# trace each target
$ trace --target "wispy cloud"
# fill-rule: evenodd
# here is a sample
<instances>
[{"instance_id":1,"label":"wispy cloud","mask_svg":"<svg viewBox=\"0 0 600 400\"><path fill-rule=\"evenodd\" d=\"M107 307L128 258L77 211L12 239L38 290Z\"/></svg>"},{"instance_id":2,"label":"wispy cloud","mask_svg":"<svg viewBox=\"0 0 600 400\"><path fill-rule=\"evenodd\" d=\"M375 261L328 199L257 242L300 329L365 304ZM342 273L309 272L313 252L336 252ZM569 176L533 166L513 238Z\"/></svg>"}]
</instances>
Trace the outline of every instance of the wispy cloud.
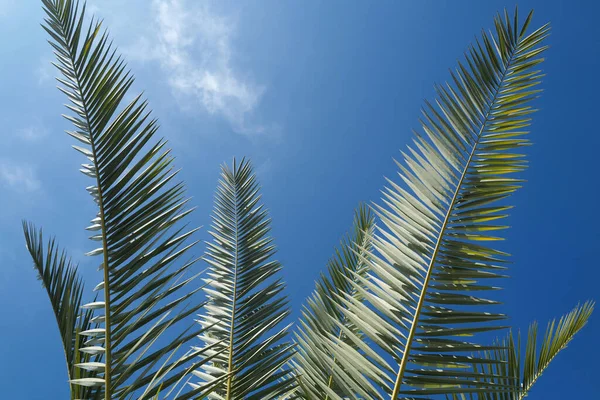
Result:
<instances>
[{"instance_id":1,"label":"wispy cloud","mask_svg":"<svg viewBox=\"0 0 600 400\"><path fill-rule=\"evenodd\" d=\"M34 73L38 80L38 84L42 85L52 79L55 75L55 67L51 64L51 60L47 57L42 57L37 68L35 69Z\"/></svg>"},{"instance_id":2,"label":"wispy cloud","mask_svg":"<svg viewBox=\"0 0 600 400\"><path fill-rule=\"evenodd\" d=\"M44 128L37 124L35 124L21 129L16 132L16 136L20 139L30 142L38 141L46 136L48 132Z\"/></svg>"},{"instance_id":3,"label":"wispy cloud","mask_svg":"<svg viewBox=\"0 0 600 400\"><path fill-rule=\"evenodd\" d=\"M4 186L19 192L33 192L39 190L41 186L41 183L37 177L35 170L29 166L18 165L4 160L0 160L0 183Z\"/></svg>"},{"instance_id":4,"label":"wispy cloud","mask_svg":"<svg viewBox=\"0 0 600 400\"><path fill-rule=\"evenodd\" d=\"M258 166L256 169L256 175L260 178L261 182L265 182L266 181L271 180L273 172L273 163L271 159L272 158L268 158L260 164Z\"/></svg>"},{"instance_id":5,"label":"wispy cloud","mask_svg":"<svg viewBox=\"0 0 600 400\"><path fill-rule=\"evenodd\" d=\"M153 0L152 6L156 27L154 35L142 37L137 43L125 49L127 56L140 61L158 61L168 76L168 81L175 94L196 99L208 113L222 116L230 122L234 130L240 133L251 135L267 132L270 128L253 122L253 115L260 102L266 87L242 76L233 64L233 38L236 32L237 22L231 16L217 15L210 7L210 3L185 0Z\"/></svg>"}]
</instances>

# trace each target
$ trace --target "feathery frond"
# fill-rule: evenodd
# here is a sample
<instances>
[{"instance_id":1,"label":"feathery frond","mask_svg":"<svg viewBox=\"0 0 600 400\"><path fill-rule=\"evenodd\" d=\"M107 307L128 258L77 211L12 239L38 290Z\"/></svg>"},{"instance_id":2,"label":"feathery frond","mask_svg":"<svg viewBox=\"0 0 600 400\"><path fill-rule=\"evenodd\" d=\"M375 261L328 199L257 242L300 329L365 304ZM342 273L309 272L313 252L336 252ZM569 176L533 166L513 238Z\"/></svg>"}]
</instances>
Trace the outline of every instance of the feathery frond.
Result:
<instances>
[{"instance_id":1,"label":"feathery frond","mask_svg":"<svg viewBox=\"0 0 600 400\"><path fill-rule=\"evenodd\" d=\"M364 287L361 282L368 274L368 253L372 250L371 243L375 227L374 217L366 205L361 205L355 213L352 234L347 236L341 243L334 256L328 263L328 275L322 274L311 297L303 310L297 333L298 350L292 362L299 384L299 390L302 398L330 399L330 391L339 397L343 393L339 386L344 384L345 378L336 376L345 372L336 363L335 349L328 348L329 338L334 337L342 341L344 345L357 349L361 344L348 339L362 336L357 328L341 311L344 307L340 299L346 296L353 297L360 301L362 293L353 286L352 282ZM347 335L344 331L350 331L353 335Z\"/></svg>"},{"instance_id":2,"label":"feathery frond","mask_svg":"<svg viewBox=\"0 0 600 400\"><path fill-rule=\"evenodd\" d=\"M538 341L538 326L535 322L530 325L524 354L521 353L521 342L519 333L516 343L512 333L501 343L499 348L492 352L485 352L485 358L493 360L492 364L473 365L474 370L478 373L483 373L490 376L490 384L512 387L512 390L502 393L482 393L478 396L478 400L521 400L527 396L532 387L559 352L566 348L575 335L585 326L594 309L594 302L588 301L582 305L578 305L571 311L558 320L554 319L548 325L540 345Z\"/></svg>"},{"instance_id":3,"label":"feathery frond","mask_svg":"<svg viewBox=\"0 0 600 400\"><path fill-rule=\"evenodd\" d=\"M260 202L259 186L250 163L244 160L238 163L234 160L232 168L223 167L216 195L211 235L213 239L207 246L206 260L210 266L205 291L209 299L199 323L206 330L200 335L208 354L213 355L212 362L193 372L205 383L216 382L216 389L207 396L211 399L274 399L292 390L295 382L289 378L290 372L286 365L291 357L293 344L287 341L288 326L280 327L289 313L286 297L281 294L285 284L276 276L281 268L279 262L272 260L276 250L269 235L270 223L266 210Z\"/></svg>"},{"instance_id":4,"label":"feathery frond","mask_svg":"<svg viewBox=\"0 0 600 400\"><path fill-rule=\"evenodd\" d=\"M100 356L102 361L88 367L103 375L100 381L73 379L71 383L98 386L106 400L132 398L152 398L159 389L164 393L187 372L190 360L198 359L197 354L172 355L202 330L182 330L176 323L198 311L202 305L192 297L199 288L192 288L193 277L188 273L195 260L186 255L195 243L188 240L195 230L187 230L179 224L191 211L187 209L183 183L174 181L176 176L165 140L153 138L159 126L139 95L127 104L124 100L133 82L133 78L121 57L117 55L107 34L101 30L101 22L93 18L87 24L85 16L85 6L70 0L42 0L46 15L44 28L48 32L57 61L55 65L62 75L59 81L61 90L69 100L67 107L72 113L66 117L76 127L69 134L81 143L73 147L87 158L80 171L94 181L87 189L98 207L98 213L87 229L92 232L91 239L100 246L87 255L102 257L103 281L95 289L103 293L102 300L82 306L96 314L93 320L101 326L85 334L96 344L80 349L86 353ZM166 365L162 364L165 359L171 360ZM161 339L168 334L169 340Z\"/></svg>"},{"instance_id":5,"label":"feathery frond","mask_svg":"<svg viewBox=\"0 0 600 400\"><path fill-rule=\"evenodd\" d=\"M159 127L141 96L125 102L134 79L97 19L86 20L85 7L75 0L42 0L46 16L44 25L55 53L61 91L69 98L67 118L75 127L67 133L81 143L73 147L88 159L80 171L94 181L87 188L99 210L88 229L98 247L87 255L101 257L102 281L96 287L99 299L83 305L83 286L75 267L51 239L44 253L41 232L24 223L27 246L49 296L63 341L71 385L71 399L213 399L410 400L424 400L439 395L454 399L522 399L549 364L585 324L594 307L590 301L549 326L537 355L537 325L530 327L523 366L519 343L510 335L505 341L482 345L485 335L503 328L504 315L493 308L498 302L493 294L505 272L508 255L493 244L501 239L510 195L520 187L521 180L512 176L525 170L527 163L520 149L529 144L526 136L542 73L538 69L549 29L547 24L528 34L532 12L521 25L517 11L512 19L507 12L494 18L495 32L484 33L451 75L452 83L436 87L438 98L423 109L422 129L399 163L401 184L391 180L374 212L381 222L376 229L372 213L362 206L356 214L353 234L343 241L304 309L296 343L289 340L285 320L289 312L270 230L270 223L252 167L246 160L223 167L216 197L210 243L204 260L210 265L203 286L197 287L191 268L198 260L187 255L196 243L184 222L190 212L183 182L179 182L166 141L154 137ZM195 313L199 322L185 329L180 323ZM208 299L202 303L194 297L202 288ZM197 337L203 343L188 350L186 346Z\"/></svg>"},{"instance_id":6,"label":"feathery frond","mask_svg":"<svg viewBox=\"0 0 600 400\"><path fill-rule=\"evenodd\" d=\"M23 229L27 248L32 258L34 266L42 283L48 294L61 336L66 360L69 379L96 379L94 372L78 368L77 365L93 363L90 355L79 350L87 345L83 335L94 327L91 322L92 314L90 310L81 311L84 284L78 273L77 268L67 256L66 252L59 249L54 238L49 239L45 251L42 231L36 229L32 223L23 222ZM71 390L71 399L94 398L93 390L87 387L72 385Z\"/></svg>"},{"instance_id":7,"label":"feathery frond","mask_svg":"<svg viewBox=\"0 0 600 400\"><path fill-rule=\"evenodd\" d=\"M547 48L541 45L549 30L547 24L527 35L531 13L520 26L517 12L512 19L506 14L495 18L495 34L484 33L466 55L466 67L462 62L451 75L454 85L436 86L438 97L434 106L427 101L422 122L423 136L418 134L399 165L403 186L389 180L389 186L384 192L383 204L375 206L376 215L382 220L374 239L369 276L354 286L364 299L343 296L343 313L368 338L362 348L354 349L335 337L326 345L336 350L336 363L344 370L345 394L334 399L346 398L397 399L402 395L412 399L439 394L474 393L506 389L502 384L491 384L484 373L474 374L470 367L474 363L489 363L493 361L471 354L496 347L479 344L481 333L504 328L498 322L506 317L500 313L486 311L499 302L487 296L498 288L485 281L503 277L507 254L491 246L501 238L497 233L507 227L498 224L509 208L503 200L520 187L520 180L511 176L526 169L526 162L518 150L530 143L525 137L533 109L529 103L539 94L540 71L534 68L544 60L538 56Z\"/></svg>"}]
</instances>

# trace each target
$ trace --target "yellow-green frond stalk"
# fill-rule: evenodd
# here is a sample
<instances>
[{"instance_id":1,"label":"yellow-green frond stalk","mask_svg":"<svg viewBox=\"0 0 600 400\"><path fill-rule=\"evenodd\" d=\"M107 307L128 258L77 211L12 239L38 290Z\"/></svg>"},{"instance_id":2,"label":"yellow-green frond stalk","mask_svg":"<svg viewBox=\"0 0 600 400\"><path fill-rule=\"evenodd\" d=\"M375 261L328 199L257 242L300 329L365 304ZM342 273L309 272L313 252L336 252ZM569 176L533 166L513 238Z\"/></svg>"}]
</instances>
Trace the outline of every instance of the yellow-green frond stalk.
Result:
<instances>
[{"instance_id":1,"label":"yellow-green frond stalk","mask_svg":"<svg viewBox=\"0 0 600 400\"><path fill-rule=\"evenodd\" d=\"M275 253L273 239L269 237L270 223L266 210L260 202L259 187L250 163L244 160L238 163L234 160L232 168L224 166L216 193L211 234L213 239L209 243L205 259L210 267L206 281L207 304L199 322L205 331L200 335L203 344L201 348L212 361L193 372L201 381L200 385L214 384L214 388L207 398L232 400L243 399L274 399L289 392L295 385L287 365L292 353L293 344L287 340L289 326L282 326L289 313L286 297L282 293L284 284L278 276L281 266L278 262L272 259Z\"/></svg>"}]
</instances>

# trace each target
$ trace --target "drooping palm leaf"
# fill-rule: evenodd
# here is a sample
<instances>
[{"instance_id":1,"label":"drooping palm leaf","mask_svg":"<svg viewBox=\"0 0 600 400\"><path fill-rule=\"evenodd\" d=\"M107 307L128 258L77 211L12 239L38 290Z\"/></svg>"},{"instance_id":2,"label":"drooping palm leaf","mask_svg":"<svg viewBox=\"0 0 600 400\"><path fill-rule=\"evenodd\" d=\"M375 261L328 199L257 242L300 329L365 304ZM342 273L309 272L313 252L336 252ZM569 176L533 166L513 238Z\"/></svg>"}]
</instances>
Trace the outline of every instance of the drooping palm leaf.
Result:
<instances>
[{"instance_id":1,"label":"drooping palm leaf","mask_svg":"<svg viewBox=\"0 0 600 400\"><path fill-rule=\"evenodd\" d=\"M44 28L48 32L57 61L55 65L62 74L60 90L68 96L71 114L65 117L76 127L70 134L82 144L73 147L89 160L80 170L93 181L87 189L98 206L98 212L88 230L93 232L92 240L100 245L87 255L100 257L104 280L95 288L103 294L102 300L84 306L97 314L94 320L102 325L88 335L96 344L84 347L81 351L101 356L102 363L84 366L104 375L102 380L74 379L75 384L99 386L105 399L152 398L159 389L164 393L186 373L190 360L198 360L197 353L173 357L174 353L202 330L183 331L177 322L197 312L202 305L192 297L198 288L192 287L193 277L187 276L195 260L187 257L188 251L196 242L190 243L189 238L195 230L187 230L179 224L192 211L187 209L183 183L174 181L176 176L165 140L153 138L158 127L140 96L125 104L124 99L134 81L122 58L117 55L106 32L102 32L101 22L94 19L86 23L85 6L70 0L42 0L46 16Z\"/></svg>"},{"instance_id":2,"label":"drooping palm leaf","mask_svg":"<svg viewBox=\"0 0 600 400\"><path fill-rule=\"evenodd\" d=\"M480 345L483 333L503 328L498 321L506 318L501 313L488 311L498 302L491 297L497 280L503 276L507 254L491 246L500 238L497 233L506 227L498 224L508 210L505 199L519 187L521 181L511 175L525 170L526 162L519 150L529 143L525 136L530 114L535 111L529 103L537 96L541 72L535 68L543 61L539 56L546 48L541 44L549 31L547 24L528 35L531 13L521 26L516 12L513 18L498 15L495 21L495 33L483 33L482 38L466 53L466 65L462 63L451 74L453 83L437 87L438 99L423 110L422 135L418 134L399 166L402 185L389 180L382 204L375 207L382 222L374 239L369 276L354 286L363 296L364 302L347 295L342 300L344 314L367 338L364 348L354 349L335 337L326 345L336 350L336 362L345 373L344 397L377 399L424 398L438 394L473 393L506 389L503 385L490 383L486 374L474 374L470 367L474 363L489 363L494 361L471 355L476 352L498 347ZM387 357L377 357L382 351Z\"/></svg>"},{"instance_id":3,"label":"drooping palm leaf","mask_svg":"<svg viewBox=\"0 0 600 400\"><path fill-rule=\"evenodd\" d=\"M78 273L77 268L67 256L66 252L59 249L54 238L48 240L45 251L42 231L35 228L33 224L23 222L23 229L27 248L32 258L34 266L47 293L55 316L63 344L69 379L94 378L96 374L92 371L81 370L75 366L81 363L90 363L91 356L79 351L82 347L86 346L84 338L81 334L89 331L93 328L91 311L82 311L84 283ZM89 388L73 385L71 389L71 399L95 398L95 391Z\"/></svg>"},{"instance_id":4,"label":"drooping palm leaf","mask_svg":"<svg viewBox=\"0 0 600 400\"><path fill-rule=\"evenodd\" d=\"M338 373L344 375L344 370L336 365L336 358L332 349L327 347L332 336L356 349L358 344L347 339L346 329L356 336L360 336L360 332L341 311L344 307L341 303L340 297L348 296L360 299L361 294L350 282L355 282L363 287L360 280L366 278L369 264L365 261L371 249L371 243L375 226L374 217L367 206L361 205L355 214L352 234L342 241L334 256L328 263L328 275L322 274L313 294L304 308L297 333L298 351L293 360L294 372L299 382L299 393L302 398L330 399L330 391L339 396L343 394L344 377L337 377Z\"/></svg>"},{"instance_id":5,"label":"drooping palm leaf","mask_svg":"<svg viewBox=\"0 0 600 400\"><path fill-rule=\"evenodd\" d=\"M290 372L286 365L292 354L292 344L286 340L288 327L280 327L289 313L286 297L281 294L285 284L277 276L281 268L279 262L272 260L276 250L269 235L270 220L264 207L260 202L259 187L250 163L244 160L238 163L234 160L232 169L224 165L216 194L211 235L213 240L209 243L205 259L210 266L205 291L209 300L199 321L205 332L200 335L205 347L212 347L206 353L214 356L213 361L194 372L204 383L218 382L216 389L207 397L211 399L273 399L293 389L294 381L289 379Z\"/></svg>"}]
</instances>

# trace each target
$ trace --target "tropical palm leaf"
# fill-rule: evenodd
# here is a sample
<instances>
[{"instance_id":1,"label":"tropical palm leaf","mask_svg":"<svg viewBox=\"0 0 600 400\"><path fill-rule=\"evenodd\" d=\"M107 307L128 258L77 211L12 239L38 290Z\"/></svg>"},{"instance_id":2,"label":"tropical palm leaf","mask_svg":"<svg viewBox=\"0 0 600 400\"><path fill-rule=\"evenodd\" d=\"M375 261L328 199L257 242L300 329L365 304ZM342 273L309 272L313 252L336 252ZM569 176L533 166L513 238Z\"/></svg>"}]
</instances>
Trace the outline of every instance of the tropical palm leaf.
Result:
<instances>
[{"instance_id":1,"label":"tropical palm leaf","mask_svg":"<svg viewBox=\"0 0 600 400\"><path fill-rule=\"evenodd\" d=\"M357 350L358 344L348 339L350 337L361 337L357 328L341 311L344 307L339 298L350 296L360 301L361 294L350 282L355 282L362 287L361 280L367 276L368 264L365 260L371 250L371 243L375 227L374 217L367 206L361 205L355 213L352 233L342 241L334 256L327 264L328 274L322 274L313 294L304 307L297 332L298 351L292 362L294 373L298 377L300 398L330 399L330 391L339 396L343 394L344 377L337 377L338 373L344 375L344 370L337 365L334 350L326 346L330 343L329 337L334 337ZM347 335L344 331L351 331L352 335Z\"/></svg>"},{"instance_id":2,"label":"tropical palm leaf","mask_svg":"<svg viewBox=\"0 0 600 400\"><path fill-rule=\"evenodd\" d=\"M74 147L88 159L81 171L94 182L87 188L98 207L98 212L88 230L93 232L92 240L100 246L87 255L100 256L103 279L96 289L103 294L102 299L82 306L97 314L93 319L100 327L84 334L95 344L80 349L85 353L100 356L101 362L81 367L96 371L102 379L72 379L73 384L98 387L105 399L151 398L160 390L164 394L188 372L190 362L199 358L197 352L174 356L191 339L200 333L201 329L185 330L176 323L197 312L202 304L194 299L193 276L189 276L189 270L196 260L186 255L196 242L188 242L195 230L187 230L180 222L192 211L187 209L183 183L174 181L177 175L164 140L153 138L159 126L147 109L147 103L138 96L128 103L123 102L134 80L113 47L106 32L102 32L101 22L92 18L88 25L85 15L85 6L70 0L42 0L46 15L44 28L48 32L57 61L55 65L62 74L60 90L68 96L71 114L65 117L76 127L69 134L82 144Z\"/></svg>"},{"instance_id":3,"label":"tropical palm leaf","mask_svg":"<svg viewBox=\"0 0 600 400\"><path fill-rule=\"evenodd\" d=\"M334 337L322 345L335 349L336 363L344 373L343 397L331 395L333 399L427 398L438 394L469 393L505 390L505 385L490 382L486 373L473 374L472 363L487 364L494 361L471 354L498 347L480 345L485 332L504 328L497 322L505 318L504 314L487 311L499 302L489 297L497 288L491 284L502 278L508 255L491 245L502 238L497 233L506 227L498 224L509 208L505 201L520 185L520 180L511 176L526 169L526 163L519 149L529 144L525 136L530 114L535 111L529 103L537 96L541 73L535 68L544 60L538 56L547 48L541 44L549 31L547 24L527 35L532 13L520 26L517 12L512 19L506 14L495 17L495 34L487 33L466 53L466 66L462 62L451 75L454 83L436 87L438 95L435 106L427 101L422 122L423 136L418 134L399 166L402 185L389 180L389 186L384 192L383 204L374 206L381 223L374 238L368 277L353 285L363 298L341 297L342 311L367 339L357 350ZM354 341L359 344L363 339L355 336Z\"/></svg>"},{"instance_id":4,"label":"tropical palm leaf","mask_svg":"<svg viewBox=\"0 0 600 400\"><path fill-rule=\"evenodd\" d=\"M590 301L577 306L567 314L562 316L557 323L556 318L548 324L541 346L538 345L537 334L538 327L536 321L530 325L524 355L521 351L521 338L519 333L516 341L511 331L495 351L485 351L483 356L493 361L493 363L480 365L474 364L473 369L476 374L483 372L488 376L491 384L501 384L509 389L503 392L486 392L475 394L446 396L447 399L458 400L520 400L527 397L532 387L559 352L566 348L575 335L585 326L594 309L594 302Z\"/></svg>"},{"instance_id":5,"label":"tropical palm leaf","mask_svg":"<svg viewBox=\"0 0 600 400\"><path fill-rule=\"evenodd\" d=\"M286 299L281 293L285 284L276 276L281 268L279 262L272 260L275 250L272 239L268 235L270 228L270 220L264 207L260 202L259 187L249 162L243 160L238 163L234 160L232 168L223 166L220 180L216 195L211 235L213 239L207 246L206 260L210 266L205 291L209 299L199 323L206 331L200 335L208 354L214 356L213 361L193 373L204 383L216 382L216 389L207 396L211 399L273 399L293 389L294 381L289 379L290 371L286 366L292 354L293 343L286 341L288 326L280 327L289 313Z\"/></svg>"},{"instance_id":6,"label":"tropical palm leaf","mask_svg":"<svg viewBox=\"0 0 600 400\"><path fill-rule=\"evenodd\" d=\"M500 347L493 352L485 352L485 357L496 362L485 365L474 365L474 370L495 377L490 379L491 383L512 386L513 390L503 393L480 393L477 398L481 400L520 400L527 396L532 387L559 352L566 348L575 335L585 326L594 309L594 302L590 301L579 305L558 320L554 319L548 325L540 345L538 341L538 326L535 322L530 325L524 354L521 353L521 342L519 334L516 342L511 332L502 343Z\"/></svg>"},{"instance_id":7,"label":"tropical palm leaf","mask_svg":"<svg viewBox=\"0 0 600 400\"><path fill-rule=\"evenodd\" d=\"M32 258L34 266L50 300L62 340L66 360L69 379L95 379L95 372L76 367L82 363L93 362L90 355L80 352L80 349L86 346L86 341L83 335L94 327L91 322L92 314L91 310L81 311L84 284L78 273L77 268L67 256L66 252L59 249L54 238L49 239L45 251L42 231L35 228L33 224L23 222L23 228L27 248ZM96 398L95 391L87 387L72 385L71 390L71 399Z\"/></svg>"}]
</instances>

